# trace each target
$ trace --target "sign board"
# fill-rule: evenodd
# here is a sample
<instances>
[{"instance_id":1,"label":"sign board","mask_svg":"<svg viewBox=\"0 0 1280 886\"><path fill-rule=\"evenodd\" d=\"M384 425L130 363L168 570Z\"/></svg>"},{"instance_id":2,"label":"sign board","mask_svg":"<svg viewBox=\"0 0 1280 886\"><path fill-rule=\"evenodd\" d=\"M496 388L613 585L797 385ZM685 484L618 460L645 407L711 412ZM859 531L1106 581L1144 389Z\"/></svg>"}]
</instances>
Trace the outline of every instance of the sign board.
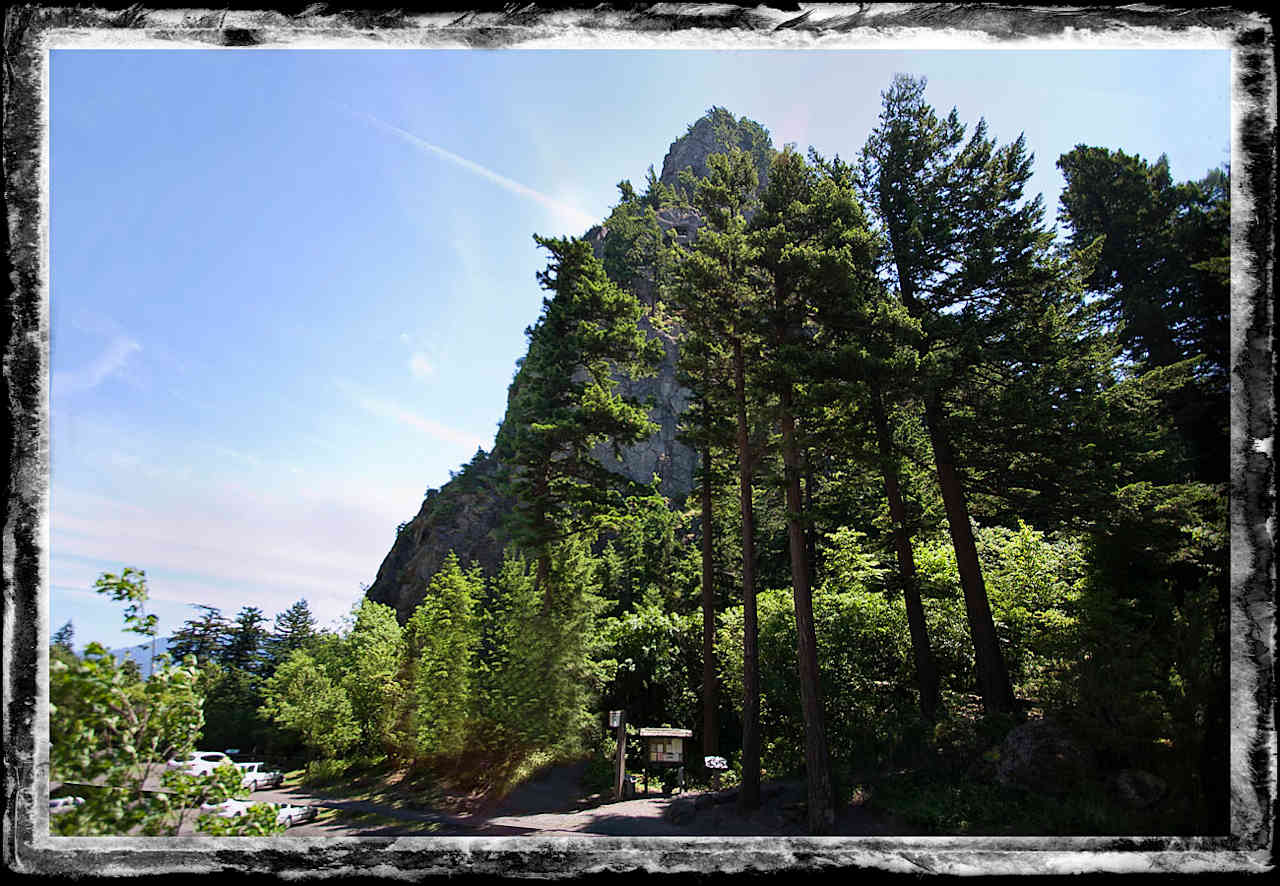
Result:
<instances>
[{"instance_id":1,"label":"sign board","mask_svg":"<svg viewBox=\"0 0 1280 886\"><path fill-rule=\"evenodd\" d=\"M656 762L683 762L683 742L682 738L666 737L649 740L649 759Z\"/></svg>"}]
</instances>

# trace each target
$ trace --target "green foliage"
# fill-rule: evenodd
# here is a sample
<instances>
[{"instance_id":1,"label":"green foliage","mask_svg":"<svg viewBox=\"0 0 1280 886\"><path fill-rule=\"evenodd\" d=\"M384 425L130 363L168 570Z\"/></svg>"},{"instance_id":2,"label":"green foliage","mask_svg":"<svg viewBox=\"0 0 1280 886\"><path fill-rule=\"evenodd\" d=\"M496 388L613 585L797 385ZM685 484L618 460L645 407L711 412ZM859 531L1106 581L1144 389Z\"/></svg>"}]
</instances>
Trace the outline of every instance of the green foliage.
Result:
<instances>
[{"instance_id":1,"label":"green foliage","mask_svg":"<svg viewBox=\"0 0 1280 886\"><path fill-rule=\"evenodd\" d=\"M185 621L182 628L175 632L170 639L170 652L180 660L191 654L202 667L209 662L222 660L231 629L231 625L218 608L210 605L202 604L189 604L202 613L199 617Z\"/></svg>"},{"instance_id":2,"label":"green foliage","mask_svg":"<svg viewBox=\"0 0 1280 886\"><path fill-rule=\"evenodd\" d=\"M613 510L620 478L600 465L591 450L606 441L618 455L622 447L645 437L654 429L642 405L617 394L614 373L644 373L658 361L662 347L638 327L641 309L634 296L613 284L585 241L536 237L537 242L552 254L547 270L538 274L539 282L555 296L543 300L543 312L536 325L526 331L531 345L509 390L507 412L495 443L495 453L511 471L507 484L515 503L508 520L510 537L524 549L545 558L547 545L592 527L597 518Z\"/></svg>"},{"instance_id":3,"label":"green foliage","mask_svg":"<svg viewBox=\"0 0 1280 886\"><path fill-rule=\"evenodd\" d=\"M148 779L159 775L166 760L192 751L202 723L201 698L197 689L198 672L190 658L185 665L169 665L162 655L152 676L144 682L129 681L113 656L97 642L89 644L82 658L71 662L57 660L51 661L49 717L51 777L59 782L98 783L102 788L85 792L85 804L57 818L58 833L89 835L125 834L138 827L147 833L176 832L177 825L163 796L143 793L142 786Z\"/></svg>"},{"instance_id":4,"label":"green foliage","mask_svg":"<svg viewBox=\"0 0 1280 886\"><path fill-rule=\"evenodd\" d=\"M474 702L475 682L475 656L479 641L479 631L474 609L484 590L483 576L477 567L465 573L452 553L433 577L423 600L410 617L404 628L406 669L401 681L412 707L407 718L407 729L412 732L412 746L417 756L456 755L464 750Z\"/></svg>"},{"instance_id":5,"label":"green foliage","mask_svg":"<svg viewBox=\"0 0 1280 886\"><path fill-rule=\"evenodd\" d=\"M1194 478L1210 482L1227 481L1229 354L1229 280L1230 224L1229 177L1225 170L1212 170L1198 182L1173 183L1165 155L1152 164L1136 155L1081 144L1059 158L1058 164L1068 185L1061 195L1060 219L1069 230L1069 243L1079 250L1090 244L1098 256L1085 283L1096 294L1103 317L1112 325L1130 360L1140 372L1194 360L1192 372L1162 398L1164 408L1186 443Z\"/></svg>"},{"instance_id":6,"label":"green foliage","mask_svg":"<svg viewBox=\"0 0 1280 886\"><path fill-rule=\"evenodd\" d=\"M580 538L554 544L550 558L550 570L541 593L536 587L530 565L516 550L508 549L500 574L491 583L482 606L477 674L478 678L476 740L513 758L538 750L573 754L585 747L594 724L593 704L603 683L602 667L592 657L595 617L601 606L595 568Z\"/></svg>"},{"instance_id":7,"label":"green foliage","mask_svg":"<svg viewBox=\"0 0 1280 886\"><path fill-rule=\"evenodd\" d=\"M394 749L397 704L406 689L397 679L405 646L402 630L391 607L364 598L356 605L354 624L343 640L340 653L342 670L339 682L350 702L352 714L360 728L362 748L368 752L384 752Z\"/></svg>"},{"instance_id":8,"label":"green foliage","mask_svg":"<svg viewBox=\"0 0 1280 886\"><path fill-rule=\"evenodd\" d=\"M125 566L121 574L104 573L96 580L94 588L96 592L105 594L117 602L125 602L129 604L125 610L125 630L155 638L158 621L157 615L145 613L145 602L148 598L148 590L144 571Z\"/></svg>"},{"instance_id":9,"label":"green foliage","mask_svg":"<svg viewBox=\"0 0 1280 886\"><path fill-rule=\"evenodd\" d=\"M236 747L257 747L265 737L267 725L258 712L263 700L261 678L250 672L238 668L226 667L211 662L202 668L201 689L204 696L204 723L199 744L203 747L219 748Z\"/></svg>"},{"instance_id":10,"label":"green foliage","mask_svg":"<svg viewBox=\"0 0 1280 886\"><path fill-rule=\"evenodd\" d=\"M1117 491L1109 525L1089 538L1086 592L1082 603L1072 702L1067 713L1075 726L1103 754L1117 764L1149 768L1167 779L1194 814L1203 814L1217 788L1203 771L1205 758L1225 764L1227 676L1226 605L1229 576L1225 493L1221 489L1196 483L1162 487L1138 483Z\"/></svg>"},{"instance_id":11,"label":"green foliage","mask_svg":"<svg viewBox=\"0 0 1280 886\"><path fill-rule=\"evenodd\" d=\"M74 628L71 620L69 620L53 634L50 646L58 648L68 653L74 654Z\"/></svg>"},{"instance_id":12,"label":"green foliage","mask_svg":"<svg viewBox=\"0 0 1280 886\"><path fill-rule=\"evenodd\" d=\"M536 695L525 678L536 681L537 677L524 671L524 628L538 613L539 601L527 560L513 548L507 548L500 572L488 583L480 610L479 645L477 660L476 730L490 744L499 744L516 739L521 724L537 708Z\"/></svg>"},{"instance_id":13,"label":"green foliage","mask_svg":"<svg viewBox=\"0 0 1280 886\"><path fill-rule=\"evenodd\" d=\"M286 827L278 822L276 810L272 804L262 803L254 803L238 816L226 818L207 813L201 815L197 821L197 827L200 832L212 836L273 836L285 833Z\"/></svg>"},{"instance_id":14,"label":"green foliage","mask_svg":"<svg viewBox=\"0 0 1280 886\"><path fill-rule=\"evenodd\" d=\"M854 587L843 589L828 584L815 592L813 605L820 666L820 687L827 711L841 713L828 719L827 736L833 758L855 765L868 765L887 760L905 736L919 731L909 665L910 649L904 612L876 592ZM788 590L768 590L759 596L761 723L766 739L763 758L765 770L779 775L799 772L804 762L804 729L795 652L794 603ZM731 698L741 698L741 608L723 612L717 636L722 678Z\"/></svg>"},{"instance_id":15,"label":"green foliage","mask_svg":"<svg viewBox=\"0 0 1280 886\"><path fill-rule=\"evenodd\" d=\"M356 719L351 701L340 681L332 678L310 653L300 649L294 651L276 670L263 686L262 716L297 735L311 753L326 758L335 758L354 747L361 737L361 725Z\"/></svg>"},{"instance_id":16,"label":"green foliage","mask_svg":"<svg viewBox=\"0 0 1280 886\"><path fill-rule=\"evenodd\" d=\"M274 618L273 631L267 641L267 649L272 669L290 655L294 650L306 648L317 635L315 619L306 600L302 598Z\"/></svg>"},{"instance_id":17,"label":"green foliage","mask_svg":"<svg viewBox=\"0 0 1280 886\"><path fill-rule=\"evenodd\" d=\"M261 609L255 606L244 606L240 610L230 628L221 660L227 667L246 671L255 674L260 673L264 666L264 655L268 634L262 626L267 620Z\"/></svg>"},{"instance_id":18,"label":"green foliage","mask_svg":"<svg viewBox=\"0 0 1280 886\"><path fill-rule=\"evenodd\" d=\"M92 641L82 657L54 656L50 664L49 722L51 779L74 784L86 802L50 819L51 833L63 835L177 834L189 809L207 801L217 802L241 792L241 772L234 767L222 767L211 776L197 777L165 768L165 761L192 752L202 724L201 674L191 656L181 665L171 665L168 655L161 655L151 676L145 680L129 678L123 666L99 644ZM142 571L126 568L121 576L104 574L94 587L121 603L127 601L126 624L154 631L156 620L143 614L147 593ZM143 791L144 785L158 776L164 791Z\"/></svg>"},{"instance_id":19,"label":"green foliage","mask_svg":"<svg viewBox=\"0 0 1280 886\"><path fill-rule=\"evenodd\" d=\"M701 727L699 686L701 681L701 613L679 615L656 605L649 605L600 622L596 657L612 675L605 684L600 709L625 709L630 722L642 725L671 724L694 727Z\"/></svg>"},{"instance_id":20,"label":"green foliage","mask_svg":"<svg viewBox=\"0 0 1280 886\"><path fill-rule=\"evenodd\" d=\"M1086 572L1085 545L1079 537L1049 536L1022 523L1016 530L994 527L978 527L975 536L998 636L1018 697L1059 705L1067 701L1062 694L1069 669L1079 654L1080 639L1078 622ZM959 692L971 691L962 597L953 548L948 540L939 538L919 546L917 564L944 687Z\"/></svg>"},{"instance_id":21,"label":"green foliage","mask_svg":"<svg viewBox=\"0 0 1280 886\"><path fill-rule=\"evenodd\" d=\"M684 544L689 538L687 523L656 490L652 489L645 494L628 496L609 522L610 538L597 560L602 597L615 602L614 613L622 613L646 602L672 610L686 608L696 580L695 565L689 554L697 552L685 548Z\"/></svg>"}]
</instances>

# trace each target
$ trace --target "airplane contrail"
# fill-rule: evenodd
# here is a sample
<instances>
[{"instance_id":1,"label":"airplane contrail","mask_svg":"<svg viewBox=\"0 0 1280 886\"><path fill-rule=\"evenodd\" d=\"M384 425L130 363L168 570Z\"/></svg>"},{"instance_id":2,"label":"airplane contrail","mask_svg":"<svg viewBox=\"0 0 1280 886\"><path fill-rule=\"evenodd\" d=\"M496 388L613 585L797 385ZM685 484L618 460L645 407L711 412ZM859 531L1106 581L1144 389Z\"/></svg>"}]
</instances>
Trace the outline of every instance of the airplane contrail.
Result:
<instances>
[{"instance_id":1,"label":"airplane contrail","mask_svg":"<svg viewBox=\"0 0 1280 886\"><path fill-rule=\"evenodd\" d=\"M401 138L415 146L433 153L452 163L484 178L517 195L531 199L571 219L585 230L598 223L596 217L574 206L559 201L528 186L509 178L470 160L429 142L399 127L384 121L368 113L346 108L349 113L363 118L375 126Z\"/></svg>"}]
</instances>

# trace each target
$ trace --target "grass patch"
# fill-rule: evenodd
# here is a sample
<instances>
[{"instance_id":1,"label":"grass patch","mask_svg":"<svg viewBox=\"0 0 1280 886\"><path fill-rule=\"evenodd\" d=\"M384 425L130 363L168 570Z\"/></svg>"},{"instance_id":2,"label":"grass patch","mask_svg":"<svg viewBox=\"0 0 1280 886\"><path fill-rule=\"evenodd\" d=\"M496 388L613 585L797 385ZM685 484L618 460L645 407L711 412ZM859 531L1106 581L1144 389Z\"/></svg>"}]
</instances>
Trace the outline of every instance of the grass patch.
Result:
<instances>
[{"instance_id":1,"label":"grass patch","mask_svg":"<svg viewBox=\"0 0 1280 886\"><path fill-rule=\"evenodd\" d=\"M397 828L425 834L440 832L443 828L443 823L436 821L413 821L366 811L342 810L332 810L335 814L332 824L338 824L351 827L366 828Z\"/></svg>"}]
</instances>

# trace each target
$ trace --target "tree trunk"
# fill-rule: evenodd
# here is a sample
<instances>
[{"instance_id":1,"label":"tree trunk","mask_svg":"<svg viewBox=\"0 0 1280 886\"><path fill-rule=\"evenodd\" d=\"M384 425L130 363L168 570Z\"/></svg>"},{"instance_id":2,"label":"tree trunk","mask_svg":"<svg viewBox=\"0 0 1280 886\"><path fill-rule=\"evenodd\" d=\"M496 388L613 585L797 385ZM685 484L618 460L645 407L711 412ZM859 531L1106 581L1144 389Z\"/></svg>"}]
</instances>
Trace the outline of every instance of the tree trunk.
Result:
<instances>
[{"instance_id":1,"label":"tree trunk","mask_svg":"<svg viewBox=\"0 0 1280 886\"><path fill-rule=\"evenodd\" d=\"M1000 651L979 562L963 488L958 475L949 436L944 426L943 410L936 393L930 392L926 398L926 418L939 482L957 563L975 655L976 674L984 708L987 713L1005 713L1014 711L1014 699L1003 657Z\"/></svg>"},{"instance_id":2,"label":"tree trunk","mask_svg":"<svg viewBox=\"0 0 1280 886\"><path fill-rule=\"evenodd\" d=\"M975 671L984 709L987 713L1012 712L1016 706L1003 657L1000 651L978 558L965 496L956 468L954 455L939 394L935 389L925 392L925 416L945 510L958 568L975 655ZM909 263L901 254L896 259L903 302L912 316L920 320L924 314L923 306L916 299ZM925 338L917 345L922 359L930 346Z\"/></svg>"},{"instance_id":3,"label":"tree trunk","mask_svg":"<svg viewBox=\"0 0 1280 886\"><path fill-rule=\"evenodd\" d=\"M814 479L812 464L812 451L806 448L803 460L804 469L803 474L803 495L805 513L812 514L813 507ZM817 570L817 551L815 531L812 524L806 524L805 529L805 543L810 587L813 587L816 581L815 575Z\"/></svg>"},{"instance_id":4,"label":"tree trunk","mask_svg":"<svg viewBox=\"0 0 1280 886\"><path fill-rule=\"evenodd\" d=\"M906 524L904 504L897 470L892 453L892 441L879 384L873 381L871 385L871 406L880 457L884 488L890 512L916 671L921 712L925 719L932 722L936 717L940 704L940 691L938 675L927 632L927 624L917 581L912 545Z\"/></svg>"},{"instance_id":5,"label":"tree trunk","mask_svg":"<svg viewBox=\"0 0 1280 886\"><path fill-rule=\"evenodd\" d=\"M759 684L757 634L757 612L754 582L754 533L752 499L752 461L750 452L746 408L744 361L741 338L735 337L733 341L733 353L737 418L737 443L739 462L742 527L744 616L743 665L744 686L742 771L739 798L740 808L747 812L758 808L760 801L761 740L759 730Z\"/></svg>"},{"instance_id":6,"label":"tree trunk","mask_svg":"<svg viewBox=\"0 0 1280 886\"><path fill-rule=\"evenodd\" d=\"M715 661L715 621L712 504L711 448L709 443L704 446L702 455L703 469L701 492L701 515L702 533L701 546L702 566L701 593L703 628L703 728L702 745L704 756L718 754L717 685Z\"/></svg>"},{"instance_id":7,"label":"tree trunk","mask_svg":"<svg viewBox=\"0 0 1280 886\"><path fill-rule=\"evenodd\" d=\"M788 380L779 389L781 412L779 420L786 481L786 497L789 546L797 636L798 669L806 737L806 762L808 793L808 826L812 834L827 834L834 828L834 795L828 746L825 737L806 542L803 523L799 455L796 443L792 385Z\"/></svg>"}]
</instances>

